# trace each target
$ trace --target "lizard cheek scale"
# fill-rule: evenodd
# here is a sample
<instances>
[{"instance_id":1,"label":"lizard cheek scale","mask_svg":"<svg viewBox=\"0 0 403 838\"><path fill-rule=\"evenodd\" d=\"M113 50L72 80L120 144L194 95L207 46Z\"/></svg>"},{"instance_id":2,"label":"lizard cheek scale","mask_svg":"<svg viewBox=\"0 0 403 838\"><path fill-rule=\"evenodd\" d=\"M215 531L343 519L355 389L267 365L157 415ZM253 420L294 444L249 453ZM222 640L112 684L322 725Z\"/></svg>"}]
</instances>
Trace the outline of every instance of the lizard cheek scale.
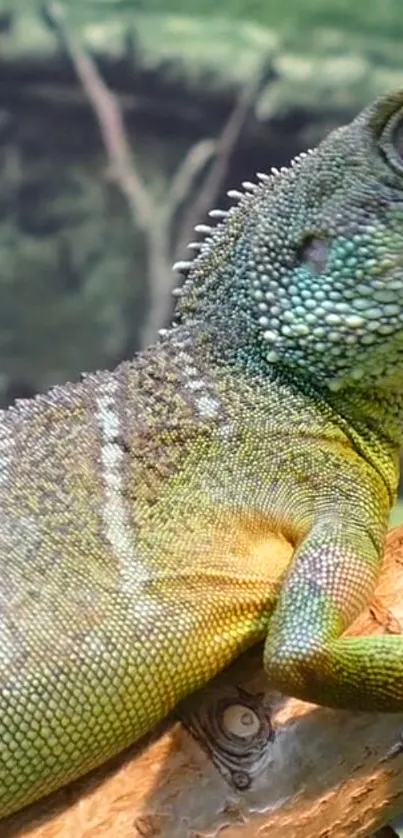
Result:
<instances>
[{"instance_id":1,"label":"lizard cheek scale","mask_svg":"<svg viewBox=\"0 0 403 838\"><path fill-rule=\"evenodd\" d=\"M176 266L187 277L178 291L174 321L156 344L111 372L98 372L0 412L0 817L7 815L103 763L156 725L182 698L206 683L250 645L264 639L264 664L269 681L286 693L330 706L390 711L403 710L403 640L396 636L351 638L343 634L370 596L378 578L389 514L396 496L403 421L403 90L374 102L351 123L331 133L314 151L298 156L287 169L258 175L258 180L228 194L237 202L229 211L211 210L215 226L199 225L197 230L206 236L193 260Z\"/></svg>"}]
</instances>

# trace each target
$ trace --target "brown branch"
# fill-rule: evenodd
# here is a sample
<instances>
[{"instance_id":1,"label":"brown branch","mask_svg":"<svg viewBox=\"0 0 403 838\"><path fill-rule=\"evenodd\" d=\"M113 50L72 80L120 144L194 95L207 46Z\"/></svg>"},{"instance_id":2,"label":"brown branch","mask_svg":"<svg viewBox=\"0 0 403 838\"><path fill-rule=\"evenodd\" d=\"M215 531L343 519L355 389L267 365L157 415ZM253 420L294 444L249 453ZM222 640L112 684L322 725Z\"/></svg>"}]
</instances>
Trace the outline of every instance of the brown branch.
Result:
<instances>
[{"instance_id":1,"label":"brown branch","mask_svg":"<svg viewBox=\"0 0 403 838\"><path fill-rule=\"evenodd\" d=\"M154 340L159 329L167 323L171 313L172 302L171 292L177 280L172 270L172 264L173 260L171 254L172 223L178 209L185 201L194 181L214 151L214 142L209 140L203 140L191 147L175 174L169 187L166 199L156 211L154 223L147 232L149 243L149 262L150 282L152 301L147 319L142 330L142 346L146 346Z\"/></svg>"},{"instance_id":2,"label":"brown branch","mask_svg":"<svg viewBox=\"0 0 403 838\"><path fill-rule=\"evenodd\" d=\"M223 838L293 838L366 838L403 809L403 714L369 714L327 710L271 693L259 667L260 650L251 651L213 685L193 699L183 711L186 728L199 731L197 742L181 724L176 724L140 752L133 748L129 754L2 824L1 838L158 838L186 838L218 834ZM378 634L403 625L403 528L389 534L384 569L376 593L375 608L368 608L352 627L351 634ZM235 766L249 769L224 777L220 770L235 753ZM233 736L232 747L220 750L220 736ZM260 729L254 730L255 718L259 718ZM275 737L271 736L270 725L274 725Z\"/></svg>"},{"instance_id":3,"label":"brown branch","mask_svg":"<svg viewBox=\"0 0 403 838\"><path fill-rule=\"evenodd\" d=\"M171 310L171 291L176 281L171 265L171 224L178 207L185 201L195 179L215 150L213 141L203 140L190 150L174 176L165 201L159 202L155 201L140 175L130 148L120 106L116 98L108 88L91 57L73 36L65 22L64 13L60 5L50 1L44 7L45 19L55 32L63 49L67 52L98 122L109 162L109 173L126 200L133 225L141 229L145 237L150 301L147 318L142 327L140 344L143 348L155 339L159 329L167 323Z\"/></svg>"},{"instance_id":4,"label":"brown branch","mask_svg":"<svg viewBox=\"0 0 403 838\"><path fill-rule=\"evenodd\" d=\"M48 24L54 31L62 48L67 52L98 122L109 163L110 175L125 198L133 225L139 227L145 236L150 302L147 318L141 331L141 346L146 346L155 339L159 328L165 325L171 313L171 291L176 281L170 266L185 249L193 234L193 228L211 206L226 172L231 154L261 87L271 71L269 63L265 63L256 75L242 90L217 142L204 139L191 148L175 174L164 201L155 201L142 179L131 151L119 103L102 78L92 58L73 35L66 24L62 6L54 1L44 4L43 12ZM193 203L186 209L176 245L172 245L172 225L179 207L184 204L196 179L215 150L215 158Z\"/></svg>"},{"instance_id":5,"label":"brown branch","mask_svg":"<svg viewBox=\"0 0 403 838\"><path fill-rule=\"evenodd\" d=\"M192 146L188 151L183 161L174 175L169 188L166 204L168 217L171 222L176 212L187 199L190 193L195 180L215 152L216 148L216 143L214 140L204 139Z\"/></svg>"},{"instance_id":6,"label":"brown branch","mask_svg":"<svg viewBox=\"0 0 403 838\"><path fill-rule=\"evenodd\" d=\"M131 151L123 121L121 110L114 95L109 90L98 71L93 60L74 37L66 24L63 9L59 3L49 1L44 8L47 21L52 26L58 37L61 45L67 52L97 119L109 162L109 175L116 183L126 199L133 222L145 232L152 223L155 213L155 207L137 170Z\"/></svg>"},{"instance_id":7,"label":"brown branch","mask_svg":"<svg viewBox=\"0 0 403 838\"><path fill-rule=\"evenodd\" d=\"M98 121L109 162L110 174L126 200L133 225L141 229L145 238L150 299L148 315L142 328L140 344L143 348L155 339L159 328L165 325L171 306L171 290L176 281L171 269L169 231L169 222L164 204L157 204L141 178L132 155L120 108L117 99L108 88L98 71L92 58L74 38L65 22L63 10L59 4L52 2L46 4L44 8L47 20L56 33L62 47L66 50Z\"/></svg>"},{"instance_id":8,"label":"brown branch","mask_svg":"<svg viewBox=\"0 0 403 838\"><path fill-rule=\"evenodd\" d=\"M174 255L174 261L185 258L187 244L194 238L193 232L194 228L204 217L213 206L221 185L224 181L232 154L243 129L247 119L251 114L258 95L269 74L269 63L264 61L249 82L243 86L236 102L216 142L216 151L214 160L194 200L187 210L177 238Z\"/></svg>"}]
</instances>

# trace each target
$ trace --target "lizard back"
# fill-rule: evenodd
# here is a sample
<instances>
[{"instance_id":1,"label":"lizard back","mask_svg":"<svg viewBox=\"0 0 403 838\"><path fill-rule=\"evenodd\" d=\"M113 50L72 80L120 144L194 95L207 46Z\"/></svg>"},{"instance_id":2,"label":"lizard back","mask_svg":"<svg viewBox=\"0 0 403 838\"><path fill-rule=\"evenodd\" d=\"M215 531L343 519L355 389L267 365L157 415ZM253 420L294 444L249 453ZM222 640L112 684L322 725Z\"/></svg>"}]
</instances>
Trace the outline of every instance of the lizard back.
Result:
<instances>
[{"instance_id":1,"label":"lizard back","mask_svg":"<svg viewBox=\"0 0 403 838\"><path fill-rule=\"evenodd\" d=\"M206 378L204 371L190 366L178 345L148 353L110 373L89 374L80 384L63 386L3 413L0 422L0 809L1 816L94 767L138 738L171 710L182 697L208 680L249 644L263 636L276 585L291 556L291 546L280 533L272 532L261 511L219 502L220 486L232 478L233 466L214 475L217 445L226 448L231 459L231 412L237 407L225 397L230 383Z\"/></svg>"}]
</instances>

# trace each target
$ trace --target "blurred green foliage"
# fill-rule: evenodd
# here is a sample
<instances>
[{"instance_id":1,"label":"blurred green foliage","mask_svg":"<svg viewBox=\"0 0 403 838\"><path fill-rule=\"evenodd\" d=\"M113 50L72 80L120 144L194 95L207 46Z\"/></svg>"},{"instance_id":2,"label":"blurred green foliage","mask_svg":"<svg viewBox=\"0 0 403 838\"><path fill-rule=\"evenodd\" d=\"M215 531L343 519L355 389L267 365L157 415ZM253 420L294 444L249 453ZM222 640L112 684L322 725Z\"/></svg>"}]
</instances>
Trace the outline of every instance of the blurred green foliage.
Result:
<instances>
[{"instance_id":1,"label":"blurred green foliage","mask_svg":"<svg viewBox=\"0 0 403 838\"><path fill-rule=\"evenodd\" d=\"M272 76L258 98L241 141L239 156L230 161L227 189L260 168L281 164L302 148L317 142L326 131L347 119L377 94L401 84L401 39L403 32L401 0L244 0L92 0L61 0L69 25L96 57L100 71L122 99L128 132L142 175L153 194L162 195L173 170L192 142L217 135L240 90L264 60L272 63ZM144 240L131 222L126 205L105 178L107 161L96 122L54 34L41 15L38 0L0 0L0 189L0 402L19 391L41 390L55 382L76 377L81 369L109 366L135 350L140 322L146 317L147 299Z\"/></svg>"},{"instance_id":2,"label":"blurred green foliage","mask_svg":"<svg viewBox=\"0 0 403 838\"><path fill-rule=\"evenodd\" d=\"M399 41L403 33L403 21L401 0L354 0L331 0L272 0L223 0L219 3L215 0L85 0L62 0L61 5L79 17L92 15L96 17L140 12L157 13L164 15L204 16L213 21L220 16L229 20L252 20L284 33L324 25L362 34L378 32ZM38 9L38 0L12 0L15 9ZM10 0L2 0L3 7L10 7Z\"/></svg>"}]
</instances>

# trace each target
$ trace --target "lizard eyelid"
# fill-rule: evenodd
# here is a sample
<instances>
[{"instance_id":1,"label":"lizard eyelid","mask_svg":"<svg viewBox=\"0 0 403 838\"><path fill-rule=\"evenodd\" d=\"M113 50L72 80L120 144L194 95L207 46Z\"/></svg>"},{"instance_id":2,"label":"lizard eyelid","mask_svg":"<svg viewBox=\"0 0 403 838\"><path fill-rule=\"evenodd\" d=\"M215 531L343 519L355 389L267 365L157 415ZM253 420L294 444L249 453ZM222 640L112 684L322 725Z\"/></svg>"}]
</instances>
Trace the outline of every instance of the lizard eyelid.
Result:
<instances>
[{"instance_id":1,"label":"lizard eyelid","mask_svg":"<svg viewBox=\"0 0 403 838\"><path fill-rule=\"evenodd\" d=\"M387 123L381 135L379 145L387 161L392 168L400 174L403 174L403 113L401 109L395 113Z\"/></svg>"}]
</instances>

